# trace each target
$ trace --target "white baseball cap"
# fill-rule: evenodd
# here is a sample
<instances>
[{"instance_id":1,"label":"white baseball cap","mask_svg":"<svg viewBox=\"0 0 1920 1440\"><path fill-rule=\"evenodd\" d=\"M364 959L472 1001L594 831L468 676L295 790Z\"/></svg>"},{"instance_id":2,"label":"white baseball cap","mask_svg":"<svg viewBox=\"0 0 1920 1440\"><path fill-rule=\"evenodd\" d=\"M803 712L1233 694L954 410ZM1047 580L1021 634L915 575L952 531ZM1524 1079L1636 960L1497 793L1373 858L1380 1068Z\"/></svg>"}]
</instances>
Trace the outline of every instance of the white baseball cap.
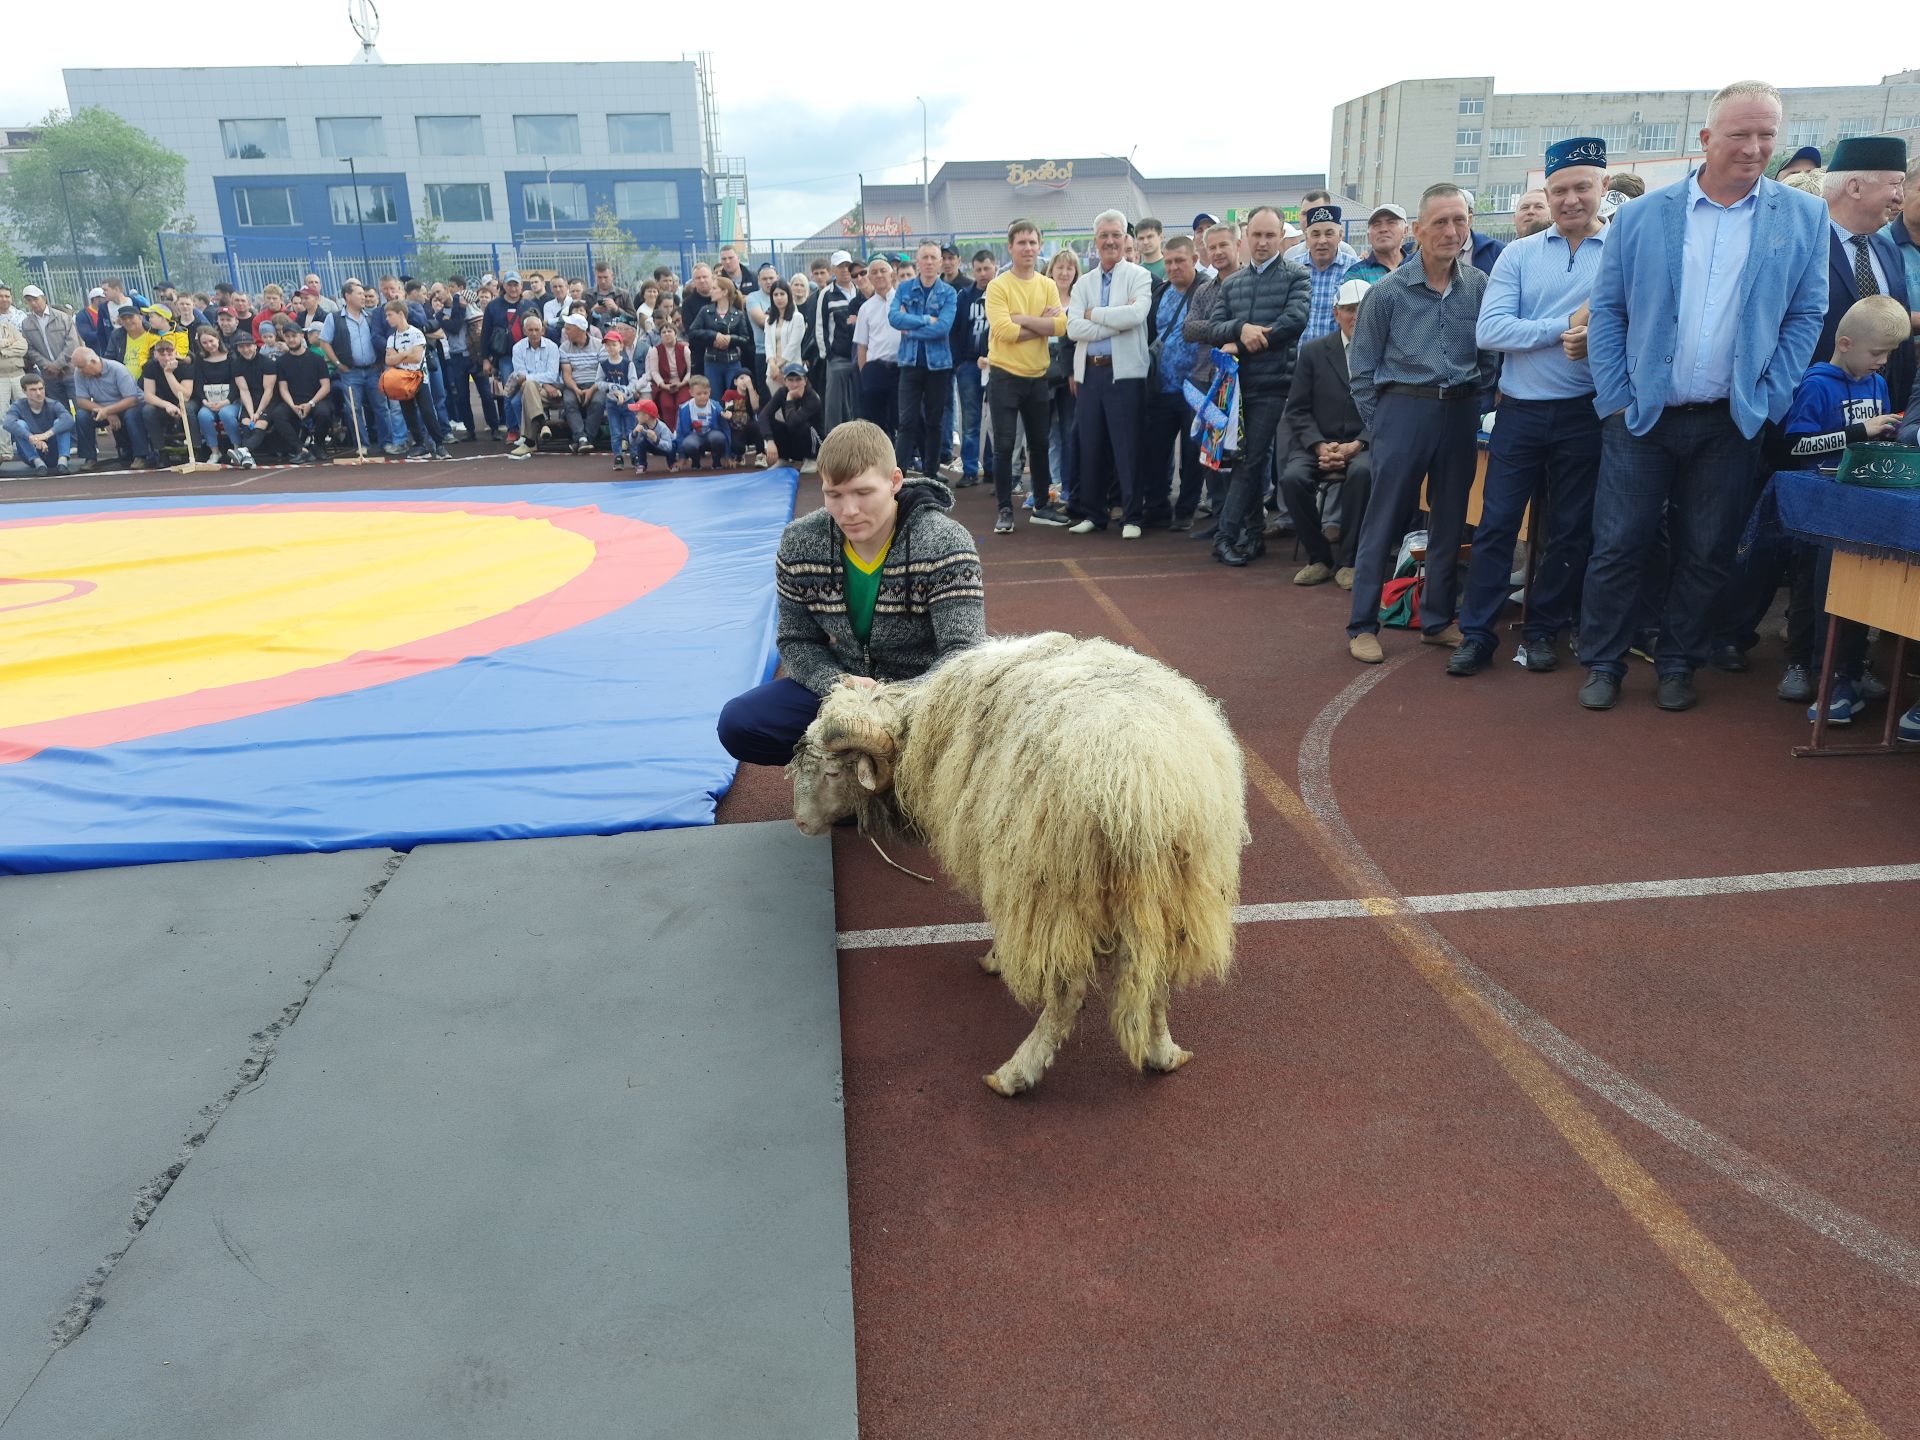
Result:
<instances>
[{"instance_id":1,"label":"white baseball cap","mask_svg":"<svg viewBox=\"0 0 1920 1440\"><path fill-rule=\"evenodd\" d=\"M29 284L23 289L22 293L24 297L32 297L45 298L44 293L39 287Z\"/></svg>"},{"instance_id":2,"label":"white baseball cap","mask_svg":"<svg viewBox=\"0 0 1920 1440\"><path fill-rule=\"evenodd\" d=\"M1359 277L1343 281L1336 292L1335 301L1336 306L1358 305L1370 288L1370 282Z\"/></svg>"},{"instance_id":3,"label":"white baseball cap","mask_svg":"<svg viewBox=\"0 0 1920 1440\"><path fill-rule=\"evenodd\" d=\"M577 313L566 316L564 323L565 327L577 327L583 330L589 330L590 326L586 316Z\"/></svg>"},{"instance_id":4,"label":"white baseball cap","mask_svg":"<svg viewBox=\"0 0 1920 1440\"><path fill-rule=\"evenodd\" d=\"M834 268L844 264L851 265L853 256L846 250L842 249L832 253L829 264Z\"/></svg>"}]
</instances>

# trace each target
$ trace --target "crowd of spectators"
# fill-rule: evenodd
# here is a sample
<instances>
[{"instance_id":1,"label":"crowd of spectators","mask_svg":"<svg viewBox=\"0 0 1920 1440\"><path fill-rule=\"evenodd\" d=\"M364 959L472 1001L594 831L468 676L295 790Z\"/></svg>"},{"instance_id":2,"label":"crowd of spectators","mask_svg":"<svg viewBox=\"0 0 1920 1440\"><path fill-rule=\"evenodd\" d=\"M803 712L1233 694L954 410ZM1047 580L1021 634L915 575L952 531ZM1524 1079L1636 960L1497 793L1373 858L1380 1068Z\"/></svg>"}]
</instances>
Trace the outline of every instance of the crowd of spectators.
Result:
<instances>
[{"instance_id":1,"label":"crowd of spectators","mask_svg":"<svg viewBox=\"0 0 1920 1440\"><path fill-rule=\"evenodd\" d=\"M928 240L899 255L819 255L804 272L748 271L732 245L682 279L666 267L624 285L613 275L377 276L323 295L317 275L290 291L137 294L106 282L70 315L29 285L23 312L0 287L0 402L8 445L35 469L93 465L104 429L131 468L158 465L170 443L231 465L322 462L344 450L426 462L489 438L524 458L545 443L630 468L811 463L825 434L854 417L882 427L904 475L994 487L995 534L1029 523L1134 540L1153 527L1189 532L1231 569L1260 562L1270 537L1291 535L1306 557L1292 580L1352 592L1345 623L1352 657L1377 664L1383 600L1406 568L1405 537L1423 530L1427 559L1410 619L1463 678L1487 669L1529 506L1531 571L1520 657L1530 672L1556 668L1564 634L1576 633L1587 708L1612 706L1634 653L1653 661L1661 707L1689 709L1701 665L1740 670L1780 585L1794 597L1783 699L1813 698L1824 563L1806 547L1777 546L1735 561L1738 538L1771 471L1833 460L1849 442L1914 437L1914 329L1920 325L1920 187L1899 139L1866 136L1795 156L1767 179L1784 109L1777 89L1741 81L1713 98L1693 174L1651 195L1635 174L1610 174L1603 141L1579 136L1550 147L1544 184L1519 196L1506 244L1476 229L1472 194L1448 182L1353 215L1325 190L1307 194L1295 219L1262 205L1232 224L1202 213L1181 231L1109 210L1094 217L1091 254L1056 247L1028 220L1008 226L1008 262ZM1844 724L1882 690L1849 626L1828 719ZM1211 408L1220 366L1236 371L1231 414Z\"/></svg>"}]
</instances>

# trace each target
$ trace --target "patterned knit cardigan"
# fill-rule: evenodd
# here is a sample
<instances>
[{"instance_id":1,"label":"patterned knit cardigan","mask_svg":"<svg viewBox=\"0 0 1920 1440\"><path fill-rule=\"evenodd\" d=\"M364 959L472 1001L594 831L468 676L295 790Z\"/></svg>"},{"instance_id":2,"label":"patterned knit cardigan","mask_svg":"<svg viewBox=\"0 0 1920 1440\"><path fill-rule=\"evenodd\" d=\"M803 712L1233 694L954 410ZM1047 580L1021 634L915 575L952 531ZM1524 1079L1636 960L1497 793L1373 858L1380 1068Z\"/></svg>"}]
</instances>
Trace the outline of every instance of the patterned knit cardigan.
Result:
<instances>
[{"instance_id":1,"label":"patterned knit cardigan","mask_svg":"<svg viewBox=\"0 0 1920 1440\"><path fill-rule=\"evenodd\" d=\"M893 541L883 566L868 644L861 646L848 618L842 532L824 508L794 520L783 533L777 554L778 650L790 678L823 696L847 673L888 681L914 678L929 671L942 657L985 639L985 607L981 563L968 530L944 512L952 507L952 493L943 483L921 479L902 485Z\"/></svg>"}]
</instances>

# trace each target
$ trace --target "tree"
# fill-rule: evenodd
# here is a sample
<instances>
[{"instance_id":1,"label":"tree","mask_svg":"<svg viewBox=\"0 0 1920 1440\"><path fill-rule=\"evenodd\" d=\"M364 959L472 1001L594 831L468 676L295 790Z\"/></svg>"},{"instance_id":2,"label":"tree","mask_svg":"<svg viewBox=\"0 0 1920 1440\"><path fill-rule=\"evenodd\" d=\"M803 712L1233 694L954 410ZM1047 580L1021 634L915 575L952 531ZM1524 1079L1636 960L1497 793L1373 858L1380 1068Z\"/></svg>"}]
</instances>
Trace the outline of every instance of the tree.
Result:
<instances>
[{"instance_id":1,"label":"tree","mask_svg":"<svg viewBox=\"0 0 1920 1440\"><path fill-rule=\"evenodd\" d=\"M186 161L116 115L94 106L68 116L57 109L47 115L41 136L0 176L0 201L11 213L21 238L44 253L63 254L71 248L59 172L85 169L88 173L67 175L66 196L71 203L73 226L82 250L128 259L157 255L155 232L176 226L184 209Z\"/></svg>"},{"instance_id":2,"label":"tree","mask_svg":"<svg viewBox=\"0 0 1920 1440\"><path fill-rule=\"evenodd\" d=\"M28 278L23 264L12 244L9 234L4 227L0 227L0 284L6 284L18 296Z\"/></svg>"},{"instance_id":3,"label":"tree","mask_svg":"<svg viewBox=\"0 0 1920 1440\"><path fill-rule=\"evenodd\" d=\"M602 205L596 210L587 236L595 264L611 264L616 284L632 283L639 256L639 247L631 235L621 224L616 214L610 207Z\"/></svg>"},{"instance_id":4,"label":"tree","mask_svg":"<svg viewBox=\"0 0 1920 1440\"><path fill-rule=\"evenodd\" d=\"M452 272L452 261L444 247L447 237L441 223L433 217L430 206L426 205L423 198L422 207L415 212L413 240L416 248L411 267L411 274L430 283L443 280Z\"/></svg>"}]
</instances>

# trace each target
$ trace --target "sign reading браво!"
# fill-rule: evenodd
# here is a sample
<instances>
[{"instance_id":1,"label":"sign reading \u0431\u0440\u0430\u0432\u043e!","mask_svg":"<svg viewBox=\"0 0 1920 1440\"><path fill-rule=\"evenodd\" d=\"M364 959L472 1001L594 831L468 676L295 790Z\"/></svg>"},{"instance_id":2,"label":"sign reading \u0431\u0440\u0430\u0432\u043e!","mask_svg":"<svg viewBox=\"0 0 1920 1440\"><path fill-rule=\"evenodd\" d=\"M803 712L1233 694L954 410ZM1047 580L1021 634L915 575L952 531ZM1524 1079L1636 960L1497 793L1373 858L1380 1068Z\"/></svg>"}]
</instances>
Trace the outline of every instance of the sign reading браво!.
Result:
<instances>
[{"instance_id":1,"label":"sign reading \u0431\u0440\u0430\u0432\u043e!","mask_svg":"<svg viewBox=\"0 0 1920 1440\"><path fill-rule=\"evenodd\" d=\"M1062 165L1051 160L1030 168L1018 162L1007 163L1007 183L1016 188L1038 183L1053 189L1064 189L1072 179L1074 161L1069 161Z\"/></svg>"}]
</instances>

